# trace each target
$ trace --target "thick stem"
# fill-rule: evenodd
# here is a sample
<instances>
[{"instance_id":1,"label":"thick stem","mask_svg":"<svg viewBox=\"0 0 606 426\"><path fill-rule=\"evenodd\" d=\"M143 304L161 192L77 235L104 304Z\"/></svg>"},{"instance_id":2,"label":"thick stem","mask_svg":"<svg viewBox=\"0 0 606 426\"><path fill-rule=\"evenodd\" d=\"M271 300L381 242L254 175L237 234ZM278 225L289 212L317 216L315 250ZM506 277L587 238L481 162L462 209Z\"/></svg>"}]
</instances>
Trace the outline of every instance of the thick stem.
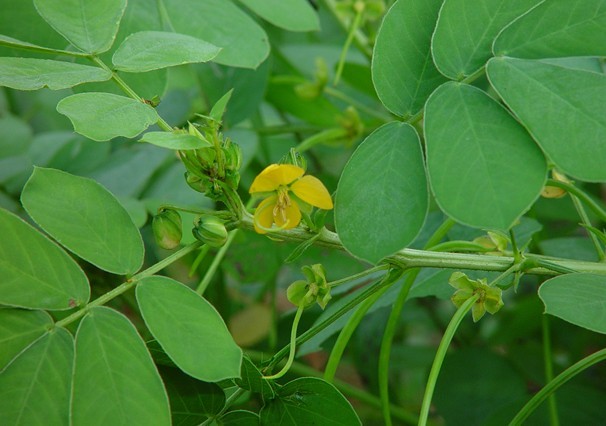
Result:
<instances>
[{"instance_id":1,"label":"thick stem","mask_svg":"<svg viewBox=\"0 0 606 426\"><path fill-rule=\"evenodd\" d=\"M474 254L439 252L411 249L406 248L385 259L405 269L420 267L428 267L452 269L465 269L504 272L516 262L512 256L494 256ZM581 261L569 259L552 258L531 254L525 254L526 261L542 265L525 269L523 273L541 275L556 275L573 271L606 275L606 263ZM302 242L316 235L304 229L299 227L292 229L273 230L267 234L283 240L297 241ZM324 229L319 237L315 240L315 244L326 247L343 250L344 248L337 234ZM244 213L238 226L247 229L254 230L252 216Z\"/></svg>"}]
</instances>

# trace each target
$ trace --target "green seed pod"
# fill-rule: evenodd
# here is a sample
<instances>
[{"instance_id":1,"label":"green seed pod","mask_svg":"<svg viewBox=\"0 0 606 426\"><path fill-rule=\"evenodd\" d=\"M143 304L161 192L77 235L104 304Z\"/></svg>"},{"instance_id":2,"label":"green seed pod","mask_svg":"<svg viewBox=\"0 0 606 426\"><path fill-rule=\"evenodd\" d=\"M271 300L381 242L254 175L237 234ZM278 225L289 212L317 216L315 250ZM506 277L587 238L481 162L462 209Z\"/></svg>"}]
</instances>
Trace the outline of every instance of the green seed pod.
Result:
<instances>
[{"instance_id":1,"label":"green seed pod","mask_svg":"<svg viewBox=\"0 0 606 426\"><path fill-rule=\"evenodd\" d=\"M224 245L227 240L228 234L223 222L218 217L208 215L200 217L198 222L192 230L194 237L211 247L220 247Z\"/></svg>"},{"instance_id":2,"label":"green seed pod","mask_svg":"<svg viewBox=\"0 0 606 426\"><path fill-rule=\"evenodd\" d=\"M170 209L165 209L153 218L152 227L156 243L162 248L169 250L171 250L179 246L182 236L182 222L180 214L176 210Z\"/></svg>"}]
</instances>

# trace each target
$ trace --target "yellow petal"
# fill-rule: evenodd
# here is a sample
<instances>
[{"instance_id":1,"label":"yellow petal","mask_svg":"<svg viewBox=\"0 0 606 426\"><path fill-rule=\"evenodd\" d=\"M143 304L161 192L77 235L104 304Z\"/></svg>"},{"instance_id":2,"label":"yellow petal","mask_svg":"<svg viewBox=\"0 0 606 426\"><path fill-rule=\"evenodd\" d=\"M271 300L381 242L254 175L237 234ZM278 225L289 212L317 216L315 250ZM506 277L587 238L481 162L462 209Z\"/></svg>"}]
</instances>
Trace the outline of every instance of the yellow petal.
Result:
<instances>
[{"instance_id":1,"label":"yellow petal","mask_svg":"<svg viewBox=\"0 0 606 426\"><path fill-rule=\"evenodd\" d=\"M304 170L300 167L288 164L272 164L264 169L254 180L249 191L250 193L274 191L281 185L287 185L304 175Z\"/></svg>"},{"instance_id":2,"label":"yellow petal","mask_svg":"<svg viewBox=\"0 0 606 426\"><path fill-rule=\"evenodd\" d=\"M325 210L333 209L333 203L329 192L320 180L312 176L308 175L296 181L290 186L290 190L299 198L307 203Z\"/></svg>"},{"instance_id":3,"label":"yellow petal","mask_svg":"<svg viewBox=\"0 0 606 426\"><path fill-rule=\"evenodd\" d=\"M273 221L273 212L277 198L276 196L272 196L262 201L256 209L254 215L254 227L256 232L260 234L267 233L267 229L271 228Z\"/></svg>"},{"instance_id":4,"label":"yellow petal","mask_svg":"<svg viewBox=\"0 0 606 426\"><path fill-rule=\"evenodd\" d=\"M279 227L283 229L290 229L296 227L300 223L301 219L301 213L298 204L293 200L291 200L290 205L284 208L284 216L282 215L282 211L277 211L273 219L276 224Z\"/></svg>"}]
</instances>

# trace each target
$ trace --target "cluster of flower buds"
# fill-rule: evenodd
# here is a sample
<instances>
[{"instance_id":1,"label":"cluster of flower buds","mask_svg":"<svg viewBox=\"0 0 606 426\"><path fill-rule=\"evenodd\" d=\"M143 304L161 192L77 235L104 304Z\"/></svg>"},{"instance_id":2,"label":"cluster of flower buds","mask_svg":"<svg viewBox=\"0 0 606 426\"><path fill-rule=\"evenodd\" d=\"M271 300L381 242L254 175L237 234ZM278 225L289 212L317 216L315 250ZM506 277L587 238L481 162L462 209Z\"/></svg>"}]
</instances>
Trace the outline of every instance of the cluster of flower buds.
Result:
<instances>
[{"instance_id":1,"label":"cluster of flower buds","mask_svg":"<svg viewBox=\"0 0 606 426\"><path fill-rule=\"evenodd\" d=\"M193 150L179 151L180 156L187 169L185 176L186 181L191 188L199 192L205 193L210 199L219 200L223 192L221 187L223 183L236 191L240 180L239 170L241 163L241 152L239 146L218 132L213 125L207 129L207 135L203 135L194 125L190 124L189 133L205 140L212 139L211 146Z\"/></svg>"},{"instance_id":2,"label":"cluster of flower buds","mask_svg":"<svg viewBox=\"0 0 606 426\"><path fill-rule=\"evenodd\" d=\"M309 266L303 266L302 271L307 280L302 280L296 281L289 286L287 290L287 297L290 302L297 306L303 305L305 308L317 302L323 310L331 298L330 290L325 275L325 271L321 263Z\"/></svg>"}]
</instances>

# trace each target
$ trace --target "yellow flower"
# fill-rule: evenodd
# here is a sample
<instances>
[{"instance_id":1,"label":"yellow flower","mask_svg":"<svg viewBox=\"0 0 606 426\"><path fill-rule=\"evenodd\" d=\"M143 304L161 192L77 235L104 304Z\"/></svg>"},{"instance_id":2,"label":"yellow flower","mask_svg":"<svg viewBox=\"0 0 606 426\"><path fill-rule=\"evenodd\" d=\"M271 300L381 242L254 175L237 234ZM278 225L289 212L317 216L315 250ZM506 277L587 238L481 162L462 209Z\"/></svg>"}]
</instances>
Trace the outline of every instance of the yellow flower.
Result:
<instances>
[{"instance_id":1,"label":"yellow flower","mask_svg":"<svg viewBox=\"0 0 606 426\"><path fill-rule=\"evenodd\" d=\"M334 208L329 192L319 179L309 175L303 176L305 171L298 166L287 164L272 164L263 170L254 180L249 190L250 194L268 193L268 197L262 201L255 211L254 218L255 231L261 234L268 232L274 223L281 229L290 229L296 227L301 222L301 207L295 199L291 199L291 193L299 200L316 207L327 210Z\"/></svg>"}]
</instances>

